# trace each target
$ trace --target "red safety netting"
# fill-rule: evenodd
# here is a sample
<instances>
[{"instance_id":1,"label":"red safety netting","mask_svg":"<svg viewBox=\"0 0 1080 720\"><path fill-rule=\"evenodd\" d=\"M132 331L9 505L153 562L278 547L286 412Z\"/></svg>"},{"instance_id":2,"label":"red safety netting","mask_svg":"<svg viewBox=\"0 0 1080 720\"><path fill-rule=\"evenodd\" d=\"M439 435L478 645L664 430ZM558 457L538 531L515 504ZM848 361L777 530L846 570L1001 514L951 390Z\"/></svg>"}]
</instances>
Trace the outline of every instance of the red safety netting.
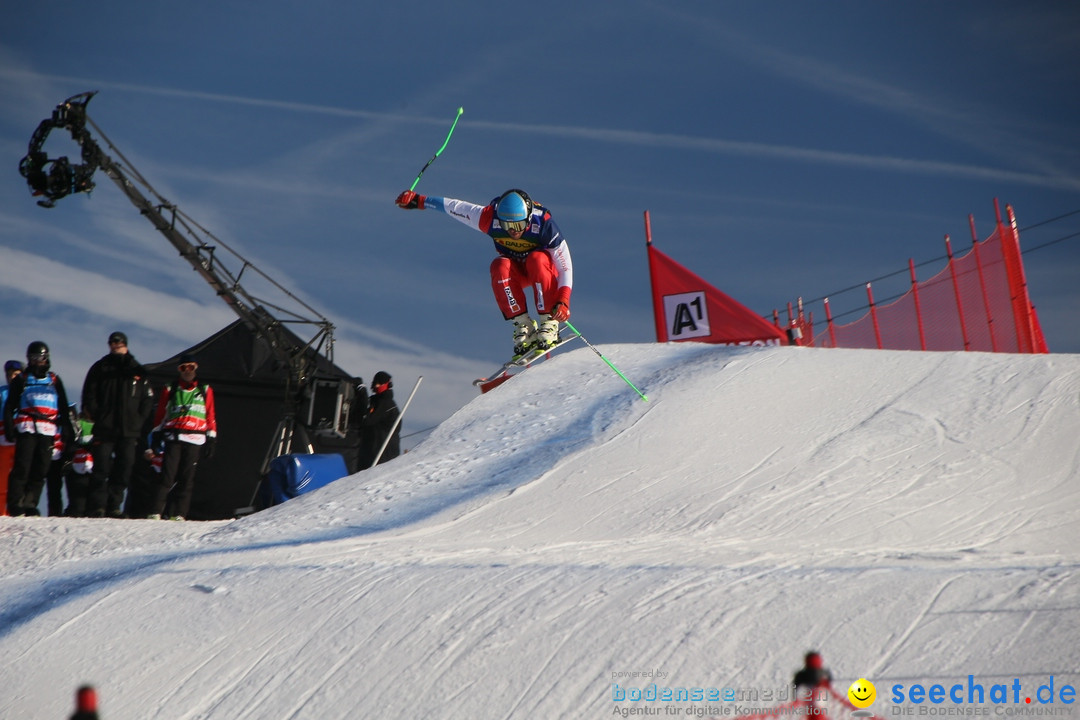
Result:
<instances>
[{"instance_id":1,"label":"red safety netting","mask_svg":"<svg viewBox=\"0 0 1080 720\"><path fill-rule=\"evenodd\" d=\"M1007 208L1009 224L1003 223L999 213L995 229L984 241L974 241L971 250L962 256L954 257L947 237L948 264L936 276L924 281L917 281L911 262L912 287L907 293L887 305L875 306L871 288L867 285L869 311L853 323L838 325L832 321L827 298L825 307L828 323L825 331L814 335L812 323L800 316L796 322L803 331L803 344L824 347L951 351L957 350L1022 353L1044 353L1048 351L1035 310L1029 298L1021 257L1016 221L1011 208Z\"/></svg>"}]
</instances>

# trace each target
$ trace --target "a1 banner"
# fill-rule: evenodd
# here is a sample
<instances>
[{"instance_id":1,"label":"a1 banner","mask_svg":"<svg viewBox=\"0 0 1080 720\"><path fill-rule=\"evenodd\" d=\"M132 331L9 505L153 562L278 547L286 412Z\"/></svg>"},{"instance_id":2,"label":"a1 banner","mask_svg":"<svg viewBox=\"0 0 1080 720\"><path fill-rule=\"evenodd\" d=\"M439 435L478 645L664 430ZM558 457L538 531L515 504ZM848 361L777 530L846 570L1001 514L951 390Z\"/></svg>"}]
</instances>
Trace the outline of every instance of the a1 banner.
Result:
<instances>
[{"instance_id":1,"label":"a1 banner","mask_svg":"<svg viewBox=\"0 0 1080 720\"><path fill-rule=\"evenodd\" d=\"M779 345L788 343L785 332L713 286L653 246L650 239L647 245L657 338L658 342L690 340L718 344L743 345Z\"/></svg>"}]
</instances>

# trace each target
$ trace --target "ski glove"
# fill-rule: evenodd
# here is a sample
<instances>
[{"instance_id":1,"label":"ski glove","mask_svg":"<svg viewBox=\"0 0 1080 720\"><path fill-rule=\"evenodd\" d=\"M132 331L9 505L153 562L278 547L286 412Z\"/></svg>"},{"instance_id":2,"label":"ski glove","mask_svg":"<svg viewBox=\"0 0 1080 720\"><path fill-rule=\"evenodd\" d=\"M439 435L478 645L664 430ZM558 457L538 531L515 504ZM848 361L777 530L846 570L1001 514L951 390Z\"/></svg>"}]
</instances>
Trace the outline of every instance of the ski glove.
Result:
<instances>
[{"instance_id":1,"label":"ski glove","mask_svg":"<svg viewBox=\"0 0 1080 720\"><path fill-rule=\"evenodd\" d=\"M203 457L208 460L214 457L216 445L216 437L207 437L206 442L203 447Z\"/></svg>"},{"instance_id":2,"label":"ski glove","mask_svg":"<svg viewBox=\"0 0 1080 720\"><path fill-rule=\"evenodd\" d=\"M556 300L549 315L550 318L558 322L564 322L568 320L570 316L570 302L571 288L567 286L563 286L558 289Z\"/></svg>"},{"instance_id":3,"label":"ski glove","mask_svg":"<svg viewBox=\"0 0 1080 720\"><path fill-rule=\"evenodd\" d=\"M425 204L426 196L420 195L410 190L402 192L396 200L396 204L403 209L425 209Z\"/></svg>"}]
</instances>

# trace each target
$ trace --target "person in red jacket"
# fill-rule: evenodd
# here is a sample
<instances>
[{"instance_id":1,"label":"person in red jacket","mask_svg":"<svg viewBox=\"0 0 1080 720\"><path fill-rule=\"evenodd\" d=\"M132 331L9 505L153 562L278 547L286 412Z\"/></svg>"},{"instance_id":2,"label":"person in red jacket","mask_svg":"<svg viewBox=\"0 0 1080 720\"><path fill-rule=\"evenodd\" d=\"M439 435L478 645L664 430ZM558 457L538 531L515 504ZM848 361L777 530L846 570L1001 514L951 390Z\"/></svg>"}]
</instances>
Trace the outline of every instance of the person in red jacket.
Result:
<instances>
[{"instance_id":1,"label":"person in red jacket","mask_svg":"<svg viewBox=\"0 0 1080 720\"><path fill-rule=\"evenodd\" d=\"M438 210L463 223L488 235L493 241L497 256L490 266L491 282L496 301L505 319L512 324L515 357L544 350L558 343L560 323L569 321L573 276L572 262L568 245L549 211L520 189L510 189L483 206L458 199L420 195L412 191L403 191L395 201L403 209L427 209ZM528 313L526 296L531 293L538 318L534 320Z\"/></svg>"},{"instance_id":2,"label":"person in red jacket","mask_svg":"<svg viewBox=\"0 0 1080 720\"><path fill-rule=\"evenodd\" d=\"M196 378L198 363L193 356L184 354L178 362L178 378L161 394L155 415L153 433L160 433L164 441L164 451L161 469L149 519L160 519L163 515L172 490L176 488L169 515L172 520L184 520L189 514L199 457L212 457L217 437L217 428L213 389Z\"/></svg>"}]
</instances>

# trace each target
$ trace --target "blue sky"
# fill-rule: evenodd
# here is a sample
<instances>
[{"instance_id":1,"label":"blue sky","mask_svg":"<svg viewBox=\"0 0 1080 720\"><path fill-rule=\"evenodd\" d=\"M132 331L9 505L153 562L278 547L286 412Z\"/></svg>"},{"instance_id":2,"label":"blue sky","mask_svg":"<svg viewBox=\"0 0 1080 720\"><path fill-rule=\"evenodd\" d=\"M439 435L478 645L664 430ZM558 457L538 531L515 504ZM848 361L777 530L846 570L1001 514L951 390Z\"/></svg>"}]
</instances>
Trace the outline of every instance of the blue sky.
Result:
<instances>
[{"instance_id":1,"label":"blue sky","mask_svg":"<svg viewBox=\"0 0 1080 720\"><path fill-rule=\"evenodd\" d=\"M649 209L656 246L763 315L796 299L831 295L834 314L860 306L864 293L838 291L943 255L944 234L962 251L970 245L969 212L983 237L992 229L994 197L1015 207L1021 232L1028 280L1052 352L1080 353L1080 238L1080 137L1080 7L1059 2L552 2L527 7L495 2L390 4L193 2L180 5L119 0L98 8L86 3L19 3L6 8L0 31L0 151L0 301L4 306L0 355L21 358L29 340L45 339L67 384L76 389L112 329L125 329L140 361L161 360L231 322L233 315L106 177L99 173L95 193L65 198L52 210L37 208L16 168L37 123L70 94L97 89L89 115L158 192L337 325L337 363L366 379L382 368L394 374L401 395L425 375L407 430L433 425L476 394L469 382L503 360L511 341L488 287L489 240L438 213L399 211L392 202L442 143L460 105L465 111L449 144L418 184L418 192L485 202L509 187L521 187L552 210L572 249L576 271L572 322L596 345L653 341L642 213ZM52 157L73 152L61 137L46 147ZM901 290L885 283L874 288L879 300Z\"/></svg>"}]
</instances>

